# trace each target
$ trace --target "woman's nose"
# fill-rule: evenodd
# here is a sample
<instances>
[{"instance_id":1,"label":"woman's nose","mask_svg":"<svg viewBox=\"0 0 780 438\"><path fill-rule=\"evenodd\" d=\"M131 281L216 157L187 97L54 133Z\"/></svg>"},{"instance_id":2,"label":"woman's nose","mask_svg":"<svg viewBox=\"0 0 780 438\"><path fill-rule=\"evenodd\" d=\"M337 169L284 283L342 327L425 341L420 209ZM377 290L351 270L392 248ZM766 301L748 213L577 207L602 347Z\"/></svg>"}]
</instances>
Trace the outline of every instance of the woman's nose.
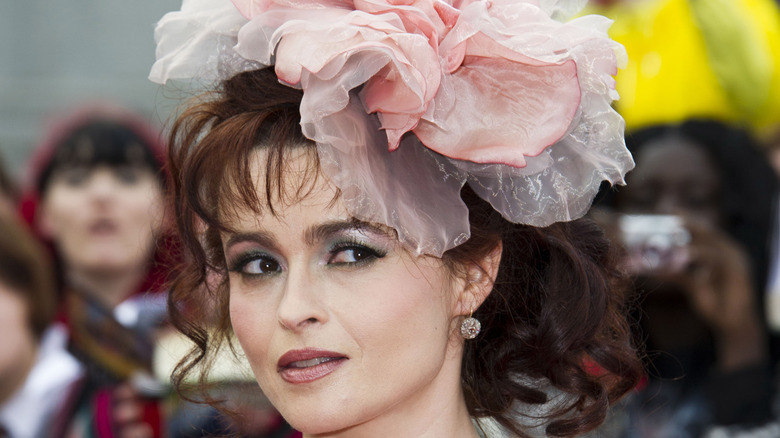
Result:
<instances>
[{"instance_id":1,"label":"woman's nose","mask_svg":"<svg viewBox=\"0 0 780 438\"><path fill-rule=\"evenodd\" d=\"M321 291L323 286L322 282L316 282L311 279L312 275L305 266L294 266L288 269L282 296L277 309L277 318L281 325L290 330L295 331L303 330L314 325L321 324L327 321L327 313L323 295Z\"/></svg>"},{"instance_id":2,"label":"woman's nose","mask_svg":"<svg viewBox=\"0 0 780 438\"><path fill-rule=\"evenodd\" d=\"M88 181L88 190L91 196L97 201L106 201L110 200L115 196L117 196L118 183L116 178L109 170L99 169L93 172Z\"/></svg>"}]
</instances>

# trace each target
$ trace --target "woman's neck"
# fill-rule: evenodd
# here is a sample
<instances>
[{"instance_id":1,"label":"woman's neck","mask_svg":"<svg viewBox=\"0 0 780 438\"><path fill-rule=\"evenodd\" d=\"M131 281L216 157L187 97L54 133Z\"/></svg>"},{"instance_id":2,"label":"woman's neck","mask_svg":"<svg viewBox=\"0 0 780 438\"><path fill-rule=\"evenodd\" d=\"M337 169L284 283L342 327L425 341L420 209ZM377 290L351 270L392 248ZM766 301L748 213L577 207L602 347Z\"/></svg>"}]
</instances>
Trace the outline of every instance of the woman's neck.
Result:
<instances>
[{"instance_id":1,"label":"woman's neck","mask_svg":"<svg viewBox=\"0 0 780 438\"><path fill-rule=\"evenodd\" d=\"M443 437L454 438L478 438L479 436L468 412L460 381L460 362L454 366L444 367L440 372L449 375L444 378L440 375L431 382L433 387L423 388L390 410L367 422L336 432L318 435L303 434L304 438L354 438L370 436L387 436L433 438Z\"/></svg>"},{"instance_id":2,"label":"woman's neck","mask_svg":"<svg viewBox=\"0 0 780 438\"><path fill-rule=\"evenodd\" d=\"M442 409L429 409L422 412L410 412L406 415L391 416L373 420L368 423L356 426L349 429L330 433L313 435L309 434L303 434L303 438L354 438L370 436L411 436L423 438L436 438L440 437L457 438L480 438L478 433L464 406L463 413L455 416L445 414L440 416L434 416L426 415L426 412L437 411L441 413Z\"/></svg>"},{"instance_id":3,"label":"woman's neck","mask_svg":"<svg viewBox=\"0 0 780 438\"><path fill-rule=\"evenodd\" d=\"M120 271L95 271L72 269L68 271L66 280L69 287L92 296L111 310L135 292L146 276L146 271L145 267L139 267L135 269L127 269Z\"/></svg>"}]
</instances>

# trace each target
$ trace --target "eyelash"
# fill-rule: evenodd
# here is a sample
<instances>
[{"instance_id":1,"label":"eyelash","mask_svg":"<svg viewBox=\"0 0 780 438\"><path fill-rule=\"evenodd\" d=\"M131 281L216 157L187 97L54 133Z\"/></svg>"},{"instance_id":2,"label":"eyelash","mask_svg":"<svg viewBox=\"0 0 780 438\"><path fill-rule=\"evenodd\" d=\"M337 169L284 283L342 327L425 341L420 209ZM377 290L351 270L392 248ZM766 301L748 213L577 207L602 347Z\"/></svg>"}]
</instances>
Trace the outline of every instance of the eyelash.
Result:
<instances>
[{"instance_id":1,"label":"eyelash","mask_svg":"<svg viewBox=\"0 0 780 438\"><path fill-rule=\"evenodd\" d=\"M244 276L253 277L257 277L271 275L281 270L279 262L275 258L264 252L253 252L255 251L243 254L231 263L228 270L232 272L238 273ZM266 272L254 273L246 272L247 267L251 262L263 261L272 263L276 265L276 269Z\"/></svg>"},{"instance_id":2,"label":"eyelash","mask_svg":"<svg viewBox=\"0 0 780 438\"><path fill-rule=\"evenodd\" d=\"M386 256L386 252L369 246L356 240L348 240L334 243L328 251L328 264L336 266L352 266L356 267L364 265ZM264 252L249 252L242 255L230 263L228 270L249 277L256 277L272 275L281 270L280 263L272 256ZM342 253L349 250L356 251L365 253L362 257L352 262L334 262L335 258ZM247 272L248 265L254 262L265 263L275 265L275 267L264 272L254 273Z\"/></svg>"},{"instance_id":3,"label":"eyelash","mask_svg":"<svg viewBox=\"0 0 780 438\"><path fill-rule=\"evenodd\" d=\"M328 253L329 253L328 263L338 266L360 266L372 262L377 259L380 259L386 256L386 251L374 248L359 241L352 239L334 243L331 247ZM364 257L353 262L332 262L339 254L347 250L360 251L367 253Z\"/></svg>"}]
</instances>

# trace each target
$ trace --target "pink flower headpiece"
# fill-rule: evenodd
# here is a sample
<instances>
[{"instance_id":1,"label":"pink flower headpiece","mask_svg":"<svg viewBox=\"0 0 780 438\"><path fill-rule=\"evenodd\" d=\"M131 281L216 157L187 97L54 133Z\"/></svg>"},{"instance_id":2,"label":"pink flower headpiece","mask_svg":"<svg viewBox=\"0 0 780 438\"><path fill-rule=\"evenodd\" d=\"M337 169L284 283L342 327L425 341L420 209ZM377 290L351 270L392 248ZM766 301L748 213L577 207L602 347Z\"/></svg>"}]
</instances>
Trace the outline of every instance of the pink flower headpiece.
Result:
<instances>
[{"instance_id":1,"label":"pink flower headpiece","mask_svg":"<svg viewBox=\"0 0 780 438\"><path fill-rule=\"evenodd\" d=\"M469 238L468 214L459 192L465 182L512 222L541 226L583 216L603 180L618 184L634 165L623 141L623 120L610 106L616 95L613 78L622 48L605 34L610 22L601 16L587 16L565 23L551 17L564 14L554 0L291 0L184 0L181 11L166 14L157 26L158 56L150 79L163 83L170 79L223 79L240 72L273 64L280 80L305 92L300 108L303 133L317 144L324 171L341 190L348 209L355 217L394 226L401 238L422 253L439 255Z\"/></svg>"}]
</instances>

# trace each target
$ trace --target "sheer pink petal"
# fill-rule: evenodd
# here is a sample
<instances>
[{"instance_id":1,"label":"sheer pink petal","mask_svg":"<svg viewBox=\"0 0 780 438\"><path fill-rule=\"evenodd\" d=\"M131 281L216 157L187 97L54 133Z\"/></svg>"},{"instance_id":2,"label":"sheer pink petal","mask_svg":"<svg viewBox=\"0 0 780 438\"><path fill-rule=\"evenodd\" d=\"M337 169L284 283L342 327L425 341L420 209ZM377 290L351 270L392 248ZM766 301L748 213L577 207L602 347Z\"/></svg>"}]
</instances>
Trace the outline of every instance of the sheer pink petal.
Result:
<instances>
[{"instance_id":1,"label":"sheer pink petal","mask_svg":"<svg viewBox=\"0 0 780 438\"><path fill-rule=\"evenodd\" d=\"M438 0L401 0L395 1L373 0L355 0L355 8L374 14L394 13L398 15L404 23L404 28L407 33L414 33L426 36L431 47L436 48L439 42L451 27L455 25L459 12L450 6Z\"/></svg>"},{"instance_id":2,"label":"sheer pink petal","mask_svg":"<svg viewBox=\"0 0 780 438\"><path fill-rule=\"evenodd\" d=\"M537 155L561 138L566 132L579 106L580 92L575 63L571 61L558 65L539 66L525 65L494 58L466 58L466 64L452 75L453 86L458 92L456 104L445 113L434 113L435 124L424 120L413 130L422 142L432 149L448 157L482 163L502 163L518 167L526 166L525 157ZM470 126L468 130L458 129L462 126Z\"/></svg>"},{"instance_id":3,"label":"sheer pink petal","mask_svg":"<svg viewBox=\"0 0 780 438\"><path fill-rule=\"evenodd\" d=\"M376 16L359 11L355 11L341 15L337 12L329 12L328 19L314 24L308 20L285 18L285 22L268 38L268 25L280 19L278 12L272 10L242 28L242 36L251 41L271 41L267 45L255 44L270 59L272 48L276 47L275 69L280 80L293 85L300 84L303 72L307 71L321 80L334 79L343 72L364 82L352 81L349 86L354 87L364 84L362 96L368 113L378 112L389 137L388 149L396 149L402 136L416 125L419 119L427 110L437 91L441 76L441 66L436 52L424 35L404 32L402 21L395 15ZM352 88L343 89L344 82L337 80L330 84L333 89L328 90L327 84L318 81L316 90L310 90L307 84L301 85L307 95L312 95L312 101L324 102L322 98L312 93L327 95L334 101L314 110L321 114L343 107L345 94ZM369 77L359 72L367 70L358 62L350 62L350 68L344 68L351 58L362 59L367 57L371 59ZM296 15L308 18L311 13L298 11ZM249 48L241 46L241 52L249 54ZM321 119L315 114L310 114L309 120ZM249 32L254 32L258 38L252 38Z\"/></svg>"},{"instance_id":4,"label":"sheer pink petal","mask_svg":"<svg viewBox=\"0 0 780 438\"><path fill-rule=\"evenodd\" d=\"M441 71L437 55L425 42L422 38L406 35L392 38L392 43L387 46L394 48L393 61L374 78L366 84L363 94L366 105L369 112L401 112L422 114L438 89L441 76Z\"/></svg>"},{"instance_id":5,"label":"sheer pink petal","mask_svg":"<svg viewBox=\"0 0 780 438\"><path fill-rule=\"evenodd\" d=\"M410 131L418 125L420 118L418 115L414 115L391 113L378 113L379 119L382 129L386 132L389 152L395 151L400 145L401 140L404 134Z\"/></svg>"},{"instance_id":6,"label":"sheer pink petal","mask_svg":"<svg viewBox=\"0 0 780 438\"><path fill-rule=\"evenodd\" d=\"M387 224L397 231L399 240L416 252L440 256L445 251L466 241L469 236L468 210L459 195L466 178L465 174L446 162L439 163L436 155L426 148L413 136L404 137L402 146L392 153L387 153L386 140L374 117L367 117L358 99L353 96L350 105L341 112L326 119L315 131L322 170L341 191L341 198L350 213L360 219ZM303 125L305 133L311 127Z\"/></svg>"},{"instance_id":7,"label":"sheer pink petal","mask_svg":"<svg viewBox=\"0 0 780 438\"><path fill-rule=\"evenodd\" d=\"M465 182L510 221L541 226L582 216L604 180L618 184L634 164L623 142L623 122L613 108L615 74L622 48L607 37L608 19L590 15L567 22L557 21L585 0L235 0L183 0L182 11L165 17L158 25L158 58L151 75L159 81L196 74L206 78L228 78L234 74L274 63L279 79L305 91L300 109L303 134L317 143L323 170L341 190L349 212L357 217L390 225L415 251L437 256L468 239L468 215L458 193Z\"/></svg>"},{"instance_id":8,"label":"sheer pink petal","mask_svg":"<svg viewBox=\"0 0 780 438\"><path fill-rule=\"evenodd\" d=\"M255 17L260 15L268 10L281 7L286 8L323 10L329 8L349 9L350 10L355 9L352 0L252 0L230 0L243 16L250 20Z\"/></svg>"}]
</instances>

